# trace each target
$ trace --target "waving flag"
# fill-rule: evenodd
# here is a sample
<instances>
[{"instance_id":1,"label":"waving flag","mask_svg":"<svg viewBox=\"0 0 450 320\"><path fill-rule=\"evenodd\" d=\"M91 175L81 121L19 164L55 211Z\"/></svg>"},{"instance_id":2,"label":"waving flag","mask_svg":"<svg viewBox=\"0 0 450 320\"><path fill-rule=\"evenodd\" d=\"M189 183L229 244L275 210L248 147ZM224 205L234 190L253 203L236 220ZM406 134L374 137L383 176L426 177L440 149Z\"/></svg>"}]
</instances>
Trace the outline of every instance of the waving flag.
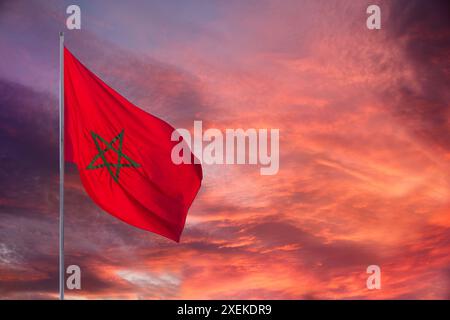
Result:
<instances>
[{"instance_id":1,"label":"waving flag","mask_svg":"<svg viewBox=\"0 0 450 320\"><path fill-rule=\"evenodd\" d=\"M200 164L174 164L171 159L171 152L174 145L178 143L170 140L172 133L175 129L168 124L135 106L107 85L90 71L71 54L68 49L64 48L65 156L66 161L72 162L77 165L83 185L89 195L102 209L129 224L161 235L178 242L184 226L188 210L200 188L202 177L202 170Z\"/></svg>"}]
</instances>

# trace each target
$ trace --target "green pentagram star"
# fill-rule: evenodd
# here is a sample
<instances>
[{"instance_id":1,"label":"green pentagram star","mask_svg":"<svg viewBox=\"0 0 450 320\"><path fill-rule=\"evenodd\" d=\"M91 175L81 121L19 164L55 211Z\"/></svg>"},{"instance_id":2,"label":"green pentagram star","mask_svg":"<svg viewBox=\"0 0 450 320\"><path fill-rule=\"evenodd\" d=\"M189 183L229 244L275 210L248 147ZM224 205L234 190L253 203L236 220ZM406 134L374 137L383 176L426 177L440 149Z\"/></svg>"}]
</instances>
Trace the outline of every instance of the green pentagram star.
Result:
<instances>
[{"instance_id":1,"label":"green pentagram star","mask_svg":"<svg viewBox=\"0 0 450 320\"><path fill-rule=\"evenodd\" d=\"M119 175L121 167L132 167L137 168L141 166L122 152L123 139L124 135L124 129L120 133L109 142L104 139L100 136L92 131L91 130L91 135L97 148L98 152L89 164L86 169L92 170L106 167L109 173L115 182L119 183ZM118 158L117 163L112 163L108 162L105 156L106 152L111 151L117 153ZM103 163L96 165L95 164L98 159L102 159ZM101 148L99 141L101 141L107 148ZM122 158L128 161L128 163L121 163ZM115 147L114 144L118 139L118 148Z\"/></svg>"}]
</instances>

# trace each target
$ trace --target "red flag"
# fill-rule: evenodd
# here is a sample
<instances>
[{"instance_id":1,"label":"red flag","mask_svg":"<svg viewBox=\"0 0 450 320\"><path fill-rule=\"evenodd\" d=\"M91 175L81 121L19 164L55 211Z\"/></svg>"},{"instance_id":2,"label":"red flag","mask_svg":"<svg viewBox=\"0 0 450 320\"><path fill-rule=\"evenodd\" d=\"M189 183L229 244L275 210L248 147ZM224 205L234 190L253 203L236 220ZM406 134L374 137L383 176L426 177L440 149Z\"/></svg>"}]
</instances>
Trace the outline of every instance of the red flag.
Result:
<instances>
[{"instance_id":1,"label":"red flag","mask_svg":"<svg viewBox=\"0 0 450 320\"><path fill-rule=\"evenodd\" d=\"M171 150L179 142L171 141L171 134L175 129L165 122L140 109L132 104L107 85L83 65L65 48L64 53L65 131L65 159L77 165L83 185L90 197L103 209L114 216L136 227L157 233L178 242L184 226L188 210L200 187L202 178L202 170L200 164L174 164L171 159Z\"/></svg>"}]
</instances>

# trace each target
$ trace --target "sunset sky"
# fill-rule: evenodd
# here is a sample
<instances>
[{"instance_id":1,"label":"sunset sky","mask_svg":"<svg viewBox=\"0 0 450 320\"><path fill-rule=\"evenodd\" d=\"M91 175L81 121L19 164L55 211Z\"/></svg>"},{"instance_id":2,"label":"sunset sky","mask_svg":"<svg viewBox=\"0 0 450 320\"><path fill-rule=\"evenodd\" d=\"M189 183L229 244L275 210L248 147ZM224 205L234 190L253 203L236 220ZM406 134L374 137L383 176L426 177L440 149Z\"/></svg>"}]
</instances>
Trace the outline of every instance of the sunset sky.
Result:
<instances>
[{"instance_id":1,"label":"sunset sky","mask_svg":"<svg viewBox=\"0 0 450 320\"><path fill-rule=\"evenodd\" d=\"M75 165L66 165L65 231L66 265L77 264L82 270L82 290L65 292L70 299L450 299L450 25L448 1L390 0L318 0L68 1L0 1L0 299L54 299L58 297L58 119L59 31L65 31L65 45L92 71L134 104L178 128L192 129L194 120L203 120L203 128L278 128L280 132L280 169L277 175L261 176L257 165L203 165L204 178L201 189L190 210L180 244L125 224L97 207L83 189ZM81 31L65 29L66 6L77 3L81 8ZM381 6L382 30L367 30L366 9L371 3ZM381 266L382 289L366 289L367 266L374 264Z\"/></svg>"}]
</instances>

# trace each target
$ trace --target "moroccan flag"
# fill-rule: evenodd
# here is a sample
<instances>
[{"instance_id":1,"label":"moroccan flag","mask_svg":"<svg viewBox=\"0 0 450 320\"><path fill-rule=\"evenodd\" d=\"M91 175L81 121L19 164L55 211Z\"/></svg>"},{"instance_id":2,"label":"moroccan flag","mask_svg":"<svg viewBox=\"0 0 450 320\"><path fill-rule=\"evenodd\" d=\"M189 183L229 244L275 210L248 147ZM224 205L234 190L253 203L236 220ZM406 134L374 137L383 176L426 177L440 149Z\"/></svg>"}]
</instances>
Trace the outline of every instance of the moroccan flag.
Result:
<instances>
[{"instance_id":1,"label":"moroccan flag","mask_svg":"<svg viewBox=\"0 0 450 320\"><path fill-rule=\"evenodd\" d=\"M172 149L179 141L171 141L171 135L175 129L165 122L135 106L108 86L81 63L65 47L64 52L65 143L65 159L77 165L83 185L90 197L105 211L133 226L154 232L178 242L184 226L188 210L200 188L202 177L202 170L200 164L174 164L171 159Z\"/></svg>"}]
</instances>

